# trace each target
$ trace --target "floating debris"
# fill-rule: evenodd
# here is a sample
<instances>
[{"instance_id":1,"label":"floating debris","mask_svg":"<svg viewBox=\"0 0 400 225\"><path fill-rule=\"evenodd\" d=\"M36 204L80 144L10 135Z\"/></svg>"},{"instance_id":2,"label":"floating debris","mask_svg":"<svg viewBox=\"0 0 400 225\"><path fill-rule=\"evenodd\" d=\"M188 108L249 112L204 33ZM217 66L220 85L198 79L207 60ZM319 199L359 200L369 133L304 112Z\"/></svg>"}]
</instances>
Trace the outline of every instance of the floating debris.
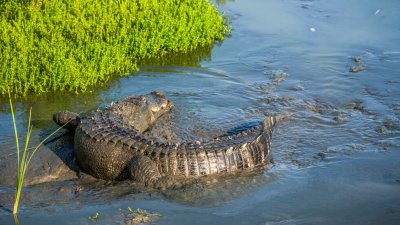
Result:
<instances>
[{"instance_id":1,"label":"floating debris","mask_svg":"<svg viewBox=\"0 0 400 225\"><path fill-rule=\"evenodd\" d=\"M333 118L335 119L334 120L341 123L348 122L349 120L347 117L337 116Z\"/></svg>"},{"instance_id":2,"label":"floating debris","mask_svg":"<svg viewBox=\"0 0 400 225\"><path fill-rule=\"evenodd\" d=\"M357 64L356 66L352 66L350 67L349 72L354 73L360 72L364 70L365 70L366 65L363 61L361 57L362 56L351 56L353 57L349 57Z\"/></svg>"},{"instance_id":3,"label":"floating debris","mask_svg":"<svg viewBox=\"0 0 400 225\"><path fill-rule=\"evenodd\" d=\"M354 73L360 72L364 70L364 68L363 67L355 66L354 67L350 67L349 72Z\"/></svg>"},{"instance_id":4,"label":"floating debris","mask_svg":"<svg viewBox=\"0 0 400 225\"><path fill-rule=\"evenodd\" d=\"M88 219L94 222L94 221L98 221L100 218L100 213L98 212L96 212L96 214L92 216L89 216Z\"/></svg>"}]
</instances>

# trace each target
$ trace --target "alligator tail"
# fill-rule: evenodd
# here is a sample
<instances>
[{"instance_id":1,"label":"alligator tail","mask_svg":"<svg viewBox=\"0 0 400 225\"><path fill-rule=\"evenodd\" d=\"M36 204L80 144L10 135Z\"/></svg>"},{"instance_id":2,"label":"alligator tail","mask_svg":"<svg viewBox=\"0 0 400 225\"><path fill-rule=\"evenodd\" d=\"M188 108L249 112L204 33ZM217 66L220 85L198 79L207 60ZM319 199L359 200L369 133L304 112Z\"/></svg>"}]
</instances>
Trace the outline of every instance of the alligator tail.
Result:
<instances>
[{"instance_id":1,"label":"alligator tail","mask_svg":"<svg viewBox=\"0 0 400 225\"><path fill-rule=\"evenodd\" d=\"M277 123L279 123L284 120L291 116L292 113L291 112L287 112L287 113L281 115L275 116L269 116L264 119L262 123L264 131L268 131L272 129Z\"/></svg>"},{"instance_id":2,"label":"alligator tail","mask_svg":"<svg viewBox=\"0 0 400 225\"><path fill-rule=\"evenodd\" d=\"M73 112L67 111L62 111L55 113L53 116L53 121L57 124L61 126L63 126L70 131L75 131L80 122L80 118L79 114Z\"/></svg>"}]
</instances>

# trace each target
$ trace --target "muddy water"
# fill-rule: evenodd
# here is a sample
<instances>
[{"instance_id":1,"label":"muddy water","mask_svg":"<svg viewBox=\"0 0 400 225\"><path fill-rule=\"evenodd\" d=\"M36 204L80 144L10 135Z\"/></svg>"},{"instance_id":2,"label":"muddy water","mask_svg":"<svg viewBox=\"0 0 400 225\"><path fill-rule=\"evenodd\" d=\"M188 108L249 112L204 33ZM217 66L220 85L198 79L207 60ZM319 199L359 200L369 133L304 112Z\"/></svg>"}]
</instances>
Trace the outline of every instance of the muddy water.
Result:
<instances>
[{"instance_id":1,"label":"muddy water","mask_svg":"<svg viewBox=\"0 0 400 225\"><path fill-rule=\"evenodd\" d=\"M272 144L274 162L265 172L190 185L182 189L162 192L146 191L128 182L110 183L88 179L48 183L25 188L19 219L21 224L93 224L87 217L99 212L100 218L95 224L119 224L124 222L123 212L128 206L158 212L163 216L154 219L156 224L397 224L400 217L400 17L400 4L396 1L347 1L341 0L329 2L297 0L277 1L252 0L229 2L222 8L232 20L233 31L231 37L210 51L206 49L189 56L180 56L160 62L144 62L140 72L112 82L107 87L82 96L59 94L27 99L16 103L18 112L17 117L20 130L26 125L29 106L33 106L34 138L39 139L55 127L50 120L52 112L62 109L85 112L129 95L143 94L155 90L164 91L177 105L172 118L184 139L203 138L222 134L227 130L260 121L265 115L292 112L293 116L276 128ZM7 104L2 104L0 116L0 141L2 154L12 154L12 128ZM11 207L13 189L9 186L0 186L0 224L12 224ZM350 74L349 69L357 65L352 56L360 56L364 71Z\"/></svg>"}]
</instances>

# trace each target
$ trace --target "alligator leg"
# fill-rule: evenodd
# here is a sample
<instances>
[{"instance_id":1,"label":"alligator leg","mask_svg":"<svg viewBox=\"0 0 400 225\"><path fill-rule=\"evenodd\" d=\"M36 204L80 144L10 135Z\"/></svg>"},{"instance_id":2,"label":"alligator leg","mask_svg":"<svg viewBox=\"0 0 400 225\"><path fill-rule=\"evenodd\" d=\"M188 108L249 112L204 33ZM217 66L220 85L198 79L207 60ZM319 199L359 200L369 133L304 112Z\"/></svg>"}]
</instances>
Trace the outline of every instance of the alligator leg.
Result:
<instances>
[{"instance_id":1,"label":"alligator leg","mask_svg":"<svg viewBox=\"0 0 400 225\"><path fill-rule=\"evenodd\" d=\"M131 162L129 169L129 174L131 179L136 182L141 183L148 187L156 188L157 189L164 190L168 188L178 188L184 185L186 180L188 180L183 177L178 175L171 176L173 175L168 175L162 176L158 171L156 163L148 157L140 155L134 157Z\"/></svg>"},{"instance_id":2,"label":"alligator leg","mask_svg":"<svg viewBox=\"0 0 400 225\"><path fill-rule=\"evenodd\" d=\"M147 186L153 186L153 185L161 176L157 168L157 166L155 162L148 157L146 156L139 155L134 157L133 156L129 170L130 178L135 181L143 184Z\"/></svg>"}]
</instances>

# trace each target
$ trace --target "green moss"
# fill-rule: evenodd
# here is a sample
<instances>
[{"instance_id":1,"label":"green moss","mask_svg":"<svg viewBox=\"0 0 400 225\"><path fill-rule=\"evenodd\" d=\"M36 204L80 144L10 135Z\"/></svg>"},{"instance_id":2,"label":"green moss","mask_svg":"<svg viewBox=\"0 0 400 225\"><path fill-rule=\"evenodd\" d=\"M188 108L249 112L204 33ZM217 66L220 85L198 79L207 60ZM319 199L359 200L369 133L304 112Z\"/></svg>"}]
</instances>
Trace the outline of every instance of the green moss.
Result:
<instances>
[{"instance_id":1,"label":"green moss","mask_svg":"<svg viewBox=\"0 0 400 225\"><path fill-rule=\"evenodd\" d=\"M7 94L7 87L15 95L26 95L31 92L38 93L53 91L63 91L84 92L90 87L101 85L115 75L124 75L128 72L137 70L136 62L143 59L156 57L175 52L185 53L202 46L210 46L216 40L222 40L229 30L224 20L215 7L209 1L197 0L39 0L0 0L0 95Z\"/></svg>"}]
</instances>

